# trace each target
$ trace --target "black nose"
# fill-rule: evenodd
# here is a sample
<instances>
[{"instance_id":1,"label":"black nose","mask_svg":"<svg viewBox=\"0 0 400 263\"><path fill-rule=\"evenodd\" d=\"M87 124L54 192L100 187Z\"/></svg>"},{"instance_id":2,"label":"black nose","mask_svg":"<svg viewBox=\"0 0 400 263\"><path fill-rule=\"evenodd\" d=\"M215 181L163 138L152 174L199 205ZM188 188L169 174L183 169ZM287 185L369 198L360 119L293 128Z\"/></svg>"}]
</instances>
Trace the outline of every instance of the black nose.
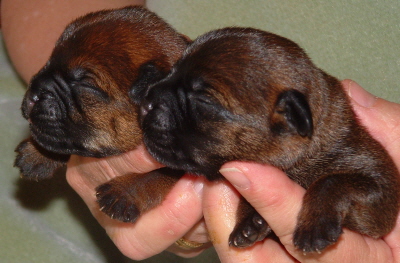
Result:
<instances>
[{"instance_id":1,"label":"black nose","mask_svg":"<svg viewBox=\"0 0 400 263\"><path fill-rule=\"evenodd\" d=\"M28 90L25 96L25 97L22 108L24 118L28 119L31 113L33 108L35 105L39 100L39 96L35 95L37 94L31 94L33 93L29 90Z\"/></svg>"},{"instance_id":2,"label":"black nose","mask_svg":"<svg viewBox=\"0 0 400 263\"><path fill-rule=\"evenodd\" d=\"M147 102L142 103L141 107L140 108L140 113L142 117L146 116L153 108L153 103L149 102L145 101Z\"/></svg>"},{"instance_id":3,"label":"black nose","mask_svg":"<svg viewBox=\"0 0 400 263\"><path fill-rule=\"evenodd\" d=\"M39 120L54 121L66 116L63 115L66 109L62 100L57 93L47 90L29 89L24 98L21 109L22 109L22 114L25 119L34 120Z\"/></svg>"}]
</instances>

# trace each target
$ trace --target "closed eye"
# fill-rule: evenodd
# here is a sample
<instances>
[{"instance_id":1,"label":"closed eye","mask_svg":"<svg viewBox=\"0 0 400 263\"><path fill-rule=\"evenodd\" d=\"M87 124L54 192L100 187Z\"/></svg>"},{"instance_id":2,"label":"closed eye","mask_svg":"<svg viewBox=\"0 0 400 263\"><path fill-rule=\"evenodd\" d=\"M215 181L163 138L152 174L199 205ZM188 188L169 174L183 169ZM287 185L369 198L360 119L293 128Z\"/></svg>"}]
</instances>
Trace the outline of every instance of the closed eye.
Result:
<instances>
[{"instance_id":1,"label":"closed eye","mask_svg":"<svg viewBox=\"0 0 400 263\"><path fill-rule=\"evenodd\" d=\"M216 103L214 102L213 101L209 96L205 95L200 95L202 96L197 96L196 95L195 100L198 102L203 104L212 105Z\"/></svg>"},{"instance_id":2,"label":"closed eye","mask_svg":"<svg viewBox=\"0 0 400 263\"><path fill-rule=\"evenodd\" d=\"M214 103L211 95L207 94L207 92L203 91L192 91L187 94L187 98L193 103L198 103L210 105L216 103Z\"/></svg>"},{"instance_id":3,"label":"closed eye","mask_svg":"<svg viewBox=\"0 0 400 263\"><path fill-rule=\"evenodd\" d=\"M75 91L79 94L83 92L87 92L104 100L108 100L110 99L108 94L96 85L97 84L93 81L96 77L91 71L81 67L79 67L72 70L71 69L70 76L70 85L71 89Z\"/></svg>"},{"instance_id":4,"label":"closed eye","mask_svg":"<svg viewBox=\"0 0 400 263\"><path fill-rule=\"evenodd\" d=\"M95 98L99 98L102 100L109 101L110 99L109 95L104 91L96 86L84 81L80 82L76 82L71 84L71 88L75 90L79 94L83 93L87 93L92 94Z\"/></svg>"}]
</instances>

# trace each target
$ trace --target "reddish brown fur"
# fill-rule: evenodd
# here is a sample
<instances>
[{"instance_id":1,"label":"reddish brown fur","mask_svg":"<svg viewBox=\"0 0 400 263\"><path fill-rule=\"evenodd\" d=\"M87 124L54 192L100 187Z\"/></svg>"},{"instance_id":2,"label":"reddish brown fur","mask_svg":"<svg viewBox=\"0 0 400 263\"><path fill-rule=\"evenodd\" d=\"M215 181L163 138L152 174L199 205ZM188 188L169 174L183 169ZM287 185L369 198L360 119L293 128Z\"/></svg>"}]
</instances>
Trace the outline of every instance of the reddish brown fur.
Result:
<instances>
[{"instance_id":1,"label":"reddish brown fur","mask_svg":"<svg viewBox=\"0 0 400 263\"><path fill-rule=\"evenodd\" d=\"M153 13L147 11L142 13L143 8L136 7L138 15L126 13L132 17L121 18L111 22L109 10L87 15L68 27L58 42L52 56L61 61L65 60L69 71L79 67L90 68L88 80L108 94L114 102L112 111L109 107L99 107L99 105L91 105L92 94L88 94L88 100L83 103L87 106L85 121L93 122L93 128L99 130L99 135L93 135L94 144L104 144L108 147L116 148L123 152L131 150L141 142L141 132L137 123L137 108L128 97L128 92L134 82L138 78L140 66L152 60L162 72L168 72L174 62L179 59L187 43L185 38L176 32ZM98 141L104 134L104 130L110 138L104 142Z\"/></svg>"},{"instance_id":2,"label":"reddish brown fur","mask_svg":"<svg viewBox=\"0 0 400 263\"><path fill-rule=\"evenodd\" d=\"M141 132L137 122L138 107L129 97L128 92L144 73L140 67L146 63L152 63L161 74L153 77L158 78L169 71L175 61L179 59L189 40L177 32L155 14L141 7L128 7L114 10L107 10L91 13L75 20L65 29L45 67L33 77L22 105L23 116L30 120L32 138L21 143L16 150L18 154L15 165L20 168L22 177L38 179L51 177L54 171L47 164L51 158L44 162L40 155L44 148L55 156L63 155L62 161L58 158L54 158L54 167L63 167L70 154L99 157L122 153L133 149L142 142ZM54 120L54 113L58 119Z\"/></svg>"},{"instance_id":3,"label":"reddish brown fur","mask_svg":"<svg viewBox=\"0 0 400 263\"><path fill-rule=\"evenodd\" d=\"M99 157L122 153L133 149L142 143L142 135L138 121L139 106L130 99L128 91L138 85L146 86L165 75L180 56L189 41L186 37L178 33L155 14L141 7L127 7L120 9L91 13L72 22L65 30L58 42L47 64L32 80L23 102L22 109L24 117L30 120L32 136L20 143L16 150L18 154L14 164L20 169L22 178L39 180L51 177L59 168L64 167L71 154ZM142 213L160 203L170 188L184 174L168 169L164 169L141 175L133 174L118 177L96 189L100 208L110 216L120 220L133 222ZM158 71L154 72L142 66L146 64Z\"/></svg>"}]
</instances>

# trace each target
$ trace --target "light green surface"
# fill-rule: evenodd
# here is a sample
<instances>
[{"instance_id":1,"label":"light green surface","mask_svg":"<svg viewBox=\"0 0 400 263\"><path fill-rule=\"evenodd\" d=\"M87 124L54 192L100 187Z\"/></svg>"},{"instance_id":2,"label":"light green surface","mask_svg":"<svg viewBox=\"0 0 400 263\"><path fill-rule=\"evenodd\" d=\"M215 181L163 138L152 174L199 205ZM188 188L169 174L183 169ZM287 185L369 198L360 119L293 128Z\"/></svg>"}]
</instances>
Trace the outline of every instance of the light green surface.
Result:
<instances>
[{"instance_id":1,"label":"light green surface","mask_svg":"<svg viewBox=\"0 0 400 263\"><path fill-rule=\"evenodd\" d=\"M393 101L400 102L399 82L400 78L400 48L398 44L400 37L400 1L368 1L343 0L327 1L283 0L214 1L208 0L149 0L149 7L165 18L183 33L193 37L212 29L231 25L252 26L271 31L293 39L306 49L317 65L339 78L353 78L373 93ZM110 263L131 262L120 254L91 215L83 203L67 184L63 175L42 183L22 182L18 180L18 171L12 167L14 156L13 150L17 144L27 133L27 122L21 118L19 108L25 88L13 71L5 56L4 48L0 46L0 214L0 262L9 263L58 263L71 262ZM209 250L206 254L194 259L180 259L168 253L164 253L143 262L218 262L213 251Z\"/></svg>"},{"instance_id":2,"label":"light green surface","mask_svg":"<svg viewBox=\"0 0 400 263\"><path fill-rule=\"evenodd\" d=\"M248 0L244 1L226 0L221 1L201 0L187 0L183 1L169 0L149 0L148 6L166 19L177 29L193 38L207 31L217 28L228 26L250 26L273 32L294 40L303 47L318 66L340 79L351 78L376 95L395 101L400 102L399 82L400 56L400 1L396 0L291 0Z\"/></svg>"}]
</instances>

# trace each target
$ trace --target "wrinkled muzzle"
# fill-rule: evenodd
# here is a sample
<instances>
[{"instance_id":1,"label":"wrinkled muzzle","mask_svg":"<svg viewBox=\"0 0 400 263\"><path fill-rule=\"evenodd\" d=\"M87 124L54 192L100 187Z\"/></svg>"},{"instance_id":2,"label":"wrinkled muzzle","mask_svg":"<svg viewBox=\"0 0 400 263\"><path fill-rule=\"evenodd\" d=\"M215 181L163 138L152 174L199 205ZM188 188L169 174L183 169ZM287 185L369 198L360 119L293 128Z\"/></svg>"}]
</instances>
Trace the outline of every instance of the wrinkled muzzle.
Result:
<instances>
[{"instance_id":1,"label":"wrinkled muzzle","mask_svg":"<svg viewBox=\"0 0 400 263\"><path fill-rule=\"evenodd\" d=\"M186 129L187 123L187 98L183 91L176 87L167 85L162 83L161 85L157 85L150 87L143 99L142 98L140 109L140 116L142 128L149 131L156 131L162 133L170 133L179 130Z\"/></svg>"},{"instance_id":2,"label":"wrinkled muzzle","mask_svg":"<svg viewBox=\"0 0 400 263\"><path fill-rule=\"evenodd\" d=\"M47 150L63 154L79 153L84 147L81 141L85 140L81 137L87 136L87 132L82 134L82 130L87 130L86 124L78 124L73 119L79 108L68 85L62 78L55 76L47 76L37 75L32 81L26 93L21 106L23 117L29 120L30 124L31 135L37 143Z\"/></svg>"},{"instance_id":3,"label":"wrinkled muzzle","mask_svg":"<svg viewBox=\"0 0 400 263\"><path fill-rule=\"evenodd\" d=\"M55 78L51 79L34 79L25 95L21 108L22 110L23 117L30 120L33 125L47 125L55 122L55 123L66 117L67 106L71 104L69 96L70 94L67 84L63 80Z\"/></svg>"}]
</instances>

